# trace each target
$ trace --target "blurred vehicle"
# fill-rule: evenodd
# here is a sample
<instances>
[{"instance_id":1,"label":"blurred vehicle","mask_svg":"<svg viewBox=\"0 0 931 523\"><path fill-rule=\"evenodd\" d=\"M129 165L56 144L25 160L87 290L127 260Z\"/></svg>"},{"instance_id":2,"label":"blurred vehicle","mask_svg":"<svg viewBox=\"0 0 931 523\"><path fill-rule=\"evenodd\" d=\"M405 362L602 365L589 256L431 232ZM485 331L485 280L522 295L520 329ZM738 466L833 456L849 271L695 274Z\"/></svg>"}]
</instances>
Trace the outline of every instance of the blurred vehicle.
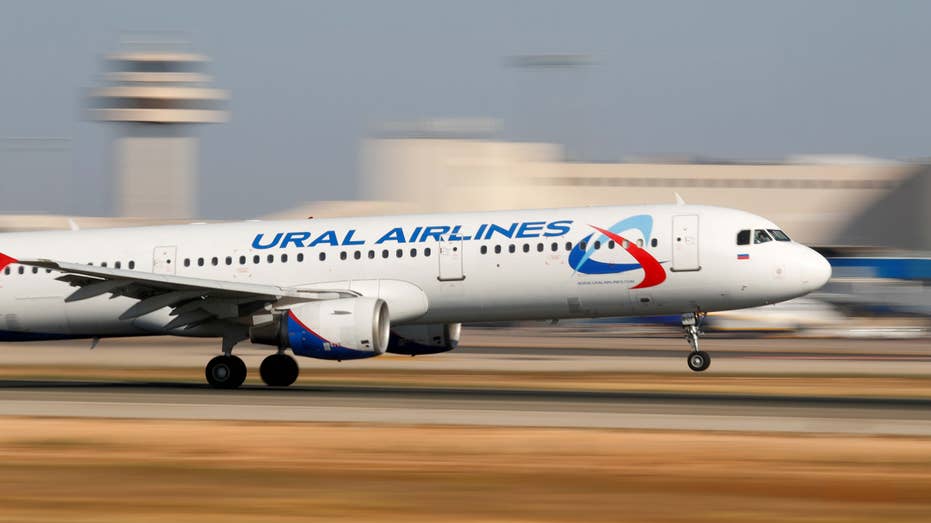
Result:
<instances>
[{"instance_id":1,"label":"blurred vehicle","mask_svg":"<svg viewBox=\"0 0 931 523\"><path fill-rule=\"evenodd\" d=\"M705 329L710 332L791 332L817 328L836 327L845 323L848 319L840 310L828 303L818 299L803 297L771 305L737 310L716 312L708 315L705 324Z\"/></svg>"}]
</instances>

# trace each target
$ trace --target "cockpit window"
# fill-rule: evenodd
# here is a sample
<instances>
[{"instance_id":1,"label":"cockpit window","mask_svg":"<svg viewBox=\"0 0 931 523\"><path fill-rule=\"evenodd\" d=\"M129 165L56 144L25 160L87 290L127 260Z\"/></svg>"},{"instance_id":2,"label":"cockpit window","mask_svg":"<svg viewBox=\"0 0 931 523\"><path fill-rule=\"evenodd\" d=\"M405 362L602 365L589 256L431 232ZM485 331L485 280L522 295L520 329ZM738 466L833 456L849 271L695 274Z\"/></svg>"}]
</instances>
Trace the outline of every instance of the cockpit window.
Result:
<instances>
[{"instance_id":1,"label":"cockpit window","mask_svg":"<svg viewBox=\"0 0 931 523\"><path fill-rule=\"evenodd\" d=\"M737 233L736 241L737 245L747 245L750 243L751 231L749 230L742 230Z\"/></svg>"},{"instance_id":2,"label":"cockpit window","mask_svg":"<svg viewBox=\"0 0 931 523\"><path fill-rule=\"evenodd\" d=\"M767 242L772 241L772 238L769 233L765 230L754 230L754 244L759 244Z\"/></svg>"},{"instance_id":3,"label":"cockpit window","mask_svg":"<svg viewBox=\"0 0 931 523\"><path fill-rule=\"evenodd\" d=\"M777 229L768 229L769 233L773 236L776 241L781 241L786 242L791 241L789 237L782 231Z\"/></svg>"}]
</instances>

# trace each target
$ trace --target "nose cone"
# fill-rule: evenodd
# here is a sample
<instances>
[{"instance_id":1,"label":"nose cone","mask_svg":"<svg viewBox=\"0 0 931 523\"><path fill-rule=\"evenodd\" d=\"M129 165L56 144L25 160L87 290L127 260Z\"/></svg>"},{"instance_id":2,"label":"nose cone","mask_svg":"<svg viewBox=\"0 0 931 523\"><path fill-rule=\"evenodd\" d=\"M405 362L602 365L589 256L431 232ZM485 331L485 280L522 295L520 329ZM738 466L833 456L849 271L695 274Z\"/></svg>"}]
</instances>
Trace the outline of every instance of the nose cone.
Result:
<instances>
[{"instance_id":1,"label":"nose cone","mask_svg":"<svg viewBox=\"0 0 931 523\"><path fill-rule=\"evenodd\" d=\"M817 290L827 283L831 276L832 272L830 264L825 258L815 251L811 249L806 249L800 261L801 265L801 271L802 285L806 292L811 292Z\"/></svg>"}]
</instances>

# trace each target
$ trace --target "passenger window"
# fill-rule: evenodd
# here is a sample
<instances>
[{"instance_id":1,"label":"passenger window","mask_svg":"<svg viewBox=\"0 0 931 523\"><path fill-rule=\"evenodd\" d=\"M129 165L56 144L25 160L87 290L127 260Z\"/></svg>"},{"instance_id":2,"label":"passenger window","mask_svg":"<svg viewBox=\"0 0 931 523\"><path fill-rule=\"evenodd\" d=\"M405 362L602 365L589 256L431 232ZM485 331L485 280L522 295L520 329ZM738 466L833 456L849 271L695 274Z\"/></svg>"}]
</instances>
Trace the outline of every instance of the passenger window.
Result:
<instances>
[{"instance_id":1,"label":"passenger window","mask_svg":"<svg viewBox=\"0 0 931 523\"><path fill-rule=\"evenodd\" d=\"M431 252L431 248L428 247L424 249L424 256L427 257L431 256L432 250Z\"/></svg>"},{"instance_id":2,"label":"passenger window","mask_svg":"<svg viewBox=\"0 0 931 523\"><path fill-rule=\"evenodd\" d=\"M191 263L189 258L185 258L183 264L185 267L189 267Z\"/></svg>"},{"instance_id":3,"label":"passenger window","mask_svg":"<svg viewBox=\"0 0 931 523\"><path fill-rule=\"evenodd\" d=\"M373 250L369 250L368 253L368 258L370 259L374 259L375 257L375 251Z\"/></svg>"},{"instance_id":4,"label":"passenger window","mask_svg":"<svg viewBox=\"0 0 931 523\"><path fill-rule=\"evenodd\" d=\"M571 251L573 247L571 242L566 242L565 246L565 250L567 251Z\"/></svg>"},{"instance_id":5,"label":"passenger window","mask_svg":"<svg viewBox=\"0 0 931 523\"><path fill-rule=\"evenodd\" d=\"M361 252L359 251L354 251L354 252L353 256L355 260L359 260L361 257Z\"/></svg>"},{"instance_id":6,"label":"passenger window","mask_svg":"<svg viewBox=\"0 0 931 523\"><path fill-rule=\"evenodd\" d=\"M21 266L19 267L18 268L18 272L20 275L24 274L24 268L25 267Z\"/></svg>"},{"instance_id":7,"label":"passenger window","mask_svg":"<svg viewBox=\"0 0 931 523\"><path fill-rule=\"evenodd\" d=\"M558 251L558 243L554 242L551 245L551 251L555 252Z\"/></svg>"},{"instance_id":8,"label":"passenger window","mask_svg":"<svg viewBox=\"0 0 931 523\"><path fill-rule=\"evenodd\" d=\"M116 261L114 265L114 266L116 269L120 269L122 265L120 261Z\"/></svg>"},{"instance_id":9,"label":"passenger window","mask_svg":"<svg viewBox=\"0 0 931 523\"><path fill-rule=\"evenodd\" d=\"M524 253L528 253L530 251L530 247L529 244L524 243L522 248Z\"/></svg>"},{"instance_id":10,"label":"passenger window","mask_svg":"<svg viewBox=\"0 0 931 523\"><path fill-rule=\"evenodd\" d=\"M345 251L341 251L339 257L340 255L340 260L346 260L347 258L347 254Z\"/></svg>"},{"instance_id":11,"label":"passenger window","mask_svg":"<svg viewBox=\"0 0 931 523\"><path fill-rule=\"evenodd\" d=\"M32 267L32 272L33 274L37 274L38 272L38 268L36 267Z\"/></svg>"},{"instance_id":12,"label":"passenger window","mask_svg":"<svg viewBox=\"0 0 931 523\"><path fill-rule=\"evenodd\" d=\"M281 262L283 263L287 263L288 261L288 255L286 254L282 254L281 257Z\"/></svg>"},{"instance_id":13,"label":"passenger window","mask_svg":"<svg viewBox=\"0 0 931 523\"><path fill-rule=\"evenodd\" d=\"M239 259L239 264L241 265L245 265L247 260L245 256L240 256Z\"/></svg>"},{"instance_id":14,"label":"passenger window","mask_svg":"<svg viewBox=\"0 0 931 523\"><path fill-rule=\"evenodd\" d=\"M615 243L613 240L610 240L608 243L608 249L614 249L616 244Z\"/></svg>"},{"instance_id":15,"label":"passenger window","mask_svg":"<svg viewBox=\"0 0 931 523\"><path fill-rule=\"evenodd\" d=\"M655 238L654 237L651 241L651 246L653 247L657 247L658 244L658 240Z\"/></svg>"},{"instance_id":16,"label":"passenger window","mask_svg":"<svg viewBox=\"0 0 931 523\"><path fill-rule=\"evenodd\" d=\"M135 267L135 262L132 260L130 260L128 266L129 269L134 269Z\"/></svg>"},{"instance_id":17,"label":"passenger window","mask_svg":"<svg viewBox=\"0 0 931 523\"><path fill-rule=\"evenodd\" d=\"M253 263L255 264L259 264L260 262L260 256L258 255L254 255L253 258Z\"/></svg>"},{"instance_id":18,"label":"passenger window","mask_svg":"<svg viewBox=\"0 0 931 523\"><path fill-rule=\"evenodd\" d=\"M386 258L388 258L390 254L388 250L386 249L385 248L382 252L382 258L388 259Z\"/></svg>"},{"instance_id":19,"label":"passenger window","mask_svg":"<svg viewBox=\"0 0 931 523\"><path fill-rule=\"evenodd\" d=\"M321 261L325 261L326 259L326 253L324 252L320 252L319 256L319 260Z\"/></svg>"},{"instance_id":20,"label":"passenger window","mask_svg":"<svg viewBox=\"0 0 931 523\"><path fill-rule=\"evenodd\" d=\"M500 254L502 249L500 245L495 245L494 249L495 253L496 254Z\"/></svg>"},{"instance_id":21,"label":"passenger window","mask_svg":"<svg viewBox=\"0 0 931 523\"><path fill-rule=\"evenodd\" d=\"M751 230L742 230L737 233L736 241L737 245L748 245L750 242L750 238Z\"/></svg>"},{"instance_id":22,"label":"passenger window","mask_svg":"<svg viewBox=\"0 0 931 523\"><path fill-rule=\"evenodd\" d=\"M197 266L203 266L204 264L204 259L202 258L198 258L197 264L199 265Z\"/></svg>"},{"instance_id":23,"label":"passenger window","mask_svg":"<svg viewBox=\"0 0 931 523\"><path fill-rule=\"evenodd\" d=\"M595 250L599 250L601 247L601 242L599 241L595 241L594 244L594 248Z\"/></svg>"},{"instance_id":24,"label":"passenger window","mask_svg":"<svg viewBox=\"0 0 931 523\"><path fill-rule=\"evenodd\" d=\"M304 254L302 253L298 253L297 256L297 261L299 262L303 262L304 260Z\"/></svg>"},{"instance_id":25,"label":"passenger window","mask_svg":"<svg viewBox=\"0 0 931 523\"><path fill-rule=\"evenodd\" d=\"M274 263L274 259L275 259L274 255L270 254L266 256L267 263Z\"/></svg>"},{"instance_id":26,"label":"passenger window","mask_svg":"<svg viewBox=\"0 0 931 523\"><path fill-rule=\"evenodd\" d=\"M586 241L582 241L579 245L581 250L584 251L586 251L588 245Z\"/></svg>"},{"instance_id":27,"label":"passenger window","mask_svg":"<svg viewBox=\"0 0 931 523\"><path fill-rule=\"evenodd\" d=\"M8 267L4 269L4 273L5 275L9 275L11 271L12 270Z\"/></svg>"},{"instance_id":28,"label":"passenger window","mask_svg":"<svg viewBox=\"0 0 931 523\"><path fill-rule=\"evenodd\" d=\"M643 239L639 239L636 241L639 248L643 248L644 244L644 240Z\"/></svg>"},{"instance_id":29,"label":"passenger window","mask_svg":"<svg viewBox=\"0 0 931 523\"><path fill-rule=\"evenodd\" d=\"M754 230L754 244L759 244L771 241L772 239L769 234L766 230Z\"/></svg>"},{"instance_id":30,"label":"passenger window","mask_svg":"<svg viewBox=\"0 0 931 523\"><path fill-rule=\"evenodd\" d=\"M487 254L488 248L487 250L487 246L483 245L480 248L480 253L484 255L485 254Z\"/></svg>"},{"instance_id":31,"label":"passenger window","mask_svg":"<svg viewBox=\"0 0 931 523\"><path fill-rule=\"evenodd\" d=\"M410 257L412 257L412 258L417 256L417 250L416 248L412 248L410 251Z\"/></svg>"},{"instance_id":32,"label":"passenger window","mask_svg":"<svg viewBox=\"0 0 931 523\"><path fill-rule=\"evenodd\" d=\"M773 237L776 241L780 241L787 242L791 241L789 237L782 231L777 229L768 229L769 232Z\"/></svg>"},{"instance_id":33,"label":"passenger window","mask_svg":"<svg viewBox=\"0 0 931 523\"><path fill-rule=\"evenodd\" d=\"M403 255L403 250L401 249L397 249L396 252L396 256L397 258L401 258Z\"/></svg>"},{"instance_id":34,"label":"passenger window","mask_svg":"<svg viewBox=\"0 0 931 523\"><path fill-rule=\"evenodd\" d=\"M543 252L545 247L544 248L544 244L540 243L538 243L537 246L537 251L539 252Z\"/></svg>"},{"instance_id":35,"label":"passenger window","mask_svg":"<svg viewBox=\"0 0 931 523\"><path fill-rule=\"evenodd\" d=\"M217 266L218 264L218 259L217 257L213 257L211 260L211 264L214 266Z\"/></svg>"},{"instance_id":36,"label":"passenger window","mask_svg":"<svg viewBox=\"0 0 931 523\"><path fill-rule=\"evenodd\" d=\"M516 246L513 244L512 244L508 246L508 252L513 254L514 253L516 252Z\"/></svg>"}]
</instances>

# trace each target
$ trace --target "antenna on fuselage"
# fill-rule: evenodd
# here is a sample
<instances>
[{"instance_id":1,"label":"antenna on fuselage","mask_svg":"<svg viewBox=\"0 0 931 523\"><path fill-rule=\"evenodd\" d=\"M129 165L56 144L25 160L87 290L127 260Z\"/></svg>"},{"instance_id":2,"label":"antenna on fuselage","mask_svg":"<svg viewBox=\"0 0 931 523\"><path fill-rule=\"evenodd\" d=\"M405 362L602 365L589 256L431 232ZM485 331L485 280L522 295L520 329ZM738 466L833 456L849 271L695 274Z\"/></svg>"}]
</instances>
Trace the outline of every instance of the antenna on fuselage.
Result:
<instances>
[{"instance_id":1,"label":"antenna on fuselage","mask_svg":"<svg viewBox=\"0 0 931 523\"><path fill-rule=\"evenodd\" d=\"M685 205L686 203L685 201L678 192L675 192L676 204L679 205Z\"/></svg>"}]
</instances>

